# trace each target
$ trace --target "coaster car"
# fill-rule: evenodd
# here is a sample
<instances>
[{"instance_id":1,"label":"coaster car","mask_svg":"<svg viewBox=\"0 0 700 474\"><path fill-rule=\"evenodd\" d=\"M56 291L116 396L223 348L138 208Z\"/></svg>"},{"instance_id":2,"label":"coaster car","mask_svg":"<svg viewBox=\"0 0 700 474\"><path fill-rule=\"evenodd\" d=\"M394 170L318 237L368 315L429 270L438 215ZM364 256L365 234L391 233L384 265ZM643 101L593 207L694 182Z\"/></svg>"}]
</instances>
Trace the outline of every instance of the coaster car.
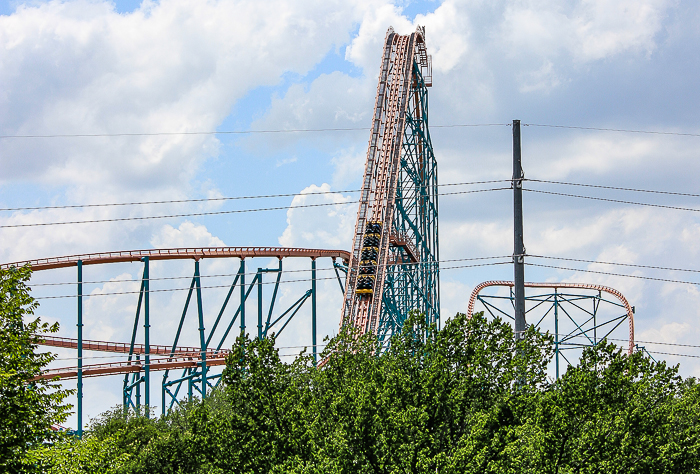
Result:
<instances>
[{"instance_id":1,"label":"coaster car","mask_svg":"<svg viewBox=\"0 0 700 474\"><path fill-rule=\"evenodd\" d=\"M363 248L377 248L379 247L380 239L378 235L366 235L363 241Z\"/></svg>"},{"instance_id":2,"label":"coaster car","mask_svg":"<svg viewBox=\"0 0 700 474\"><path fill-rule=\"evenodd\" d=\"M374 275L376 272L376 265L370 263L370 264L363 265L361 264L359 271L359 275Z\"/></svg>"},{"instance_id":3,"label":"coaster car","mask_svg":"<svg viewBox=\"0 0 700 474\"><path fill-rule=\"evenodd\" d=\"M360 260L363 261L368 260L366 261L371 261L376 263L378 254L377 250L372 248L366 248L368 249L363 249L361 255Z\"/></svg>"},{"instance_id":4,"label":"coaster car","mask_svg":"<svg viewBox=\"0 0 700 474\"><path fill-rule=\"evenodd\" d=\"M368 222L366 226L365 233L366 234L381 234L382 226L381 222Z\"/></svg>"},{"instance_id":5,"label":"coaster car","mask_svg":"<svg viewBox=\"0 0 700 474\"><path fill-rule=\"evenodd\" d=\"M374 277L362 277L358 279L356 289L356 294L371 294L373 291L374 281Z\"/></svg>"}]
</instances>

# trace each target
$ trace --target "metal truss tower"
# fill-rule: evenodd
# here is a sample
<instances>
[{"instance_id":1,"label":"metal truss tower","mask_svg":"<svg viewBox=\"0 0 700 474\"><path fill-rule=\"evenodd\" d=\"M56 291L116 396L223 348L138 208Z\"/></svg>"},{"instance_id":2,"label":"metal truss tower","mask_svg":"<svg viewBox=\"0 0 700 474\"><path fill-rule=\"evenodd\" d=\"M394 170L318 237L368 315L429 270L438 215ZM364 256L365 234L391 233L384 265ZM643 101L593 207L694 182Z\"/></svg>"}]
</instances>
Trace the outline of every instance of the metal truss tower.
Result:
<instances>
[{"instance_id":1,"label":"metal truss tower","mask_svg":"<svg viewBox=\"0 0 700 474\"><path fill-rule=\"evenodd\" d=\"M437 167L428 128L428 89L432 84L431 57L427 54L424 28L420 27L410 35L398 35L390 28L386 35L361 195L345 289L341 324L352 324L363 332L371 332L384 342L401 328L409 312L414 310L424 314L428 323L439 322L439 283Z\"/></svg>"},{"instance_id":2,"label":"metal truss tower","mask_svg":"<svg viewBox=\"0 0 700 474\"><path fill-rule=\"evenodd\" d=\"M583 348L596 345L605 339L624 347L625 341L628 354L634 352L634 309L622 293L615 289L602 285L582 283L533 283L525 282L524 286L531 294L524 294L524 313L529 324L535 326L540 332L549 333L552 337L554 356L554 374L557 379L565 367L578 359ZM510 281L487 281L476 286L470 297L467 313L470 317L474 313L476 303L480 302L486 313L493 317L505 318L516 321L514 283ZM508 288L508 294L486 294L482 293L486 288Z\"/></svg>"}]
</instances>

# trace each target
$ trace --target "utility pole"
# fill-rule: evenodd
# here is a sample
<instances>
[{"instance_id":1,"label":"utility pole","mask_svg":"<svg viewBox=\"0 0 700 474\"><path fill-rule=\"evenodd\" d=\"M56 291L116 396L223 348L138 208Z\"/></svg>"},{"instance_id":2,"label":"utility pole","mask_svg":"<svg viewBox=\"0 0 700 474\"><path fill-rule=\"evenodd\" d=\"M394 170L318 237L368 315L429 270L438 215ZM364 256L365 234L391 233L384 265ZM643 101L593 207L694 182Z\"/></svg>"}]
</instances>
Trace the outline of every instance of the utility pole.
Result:
<instances>
[{"instance_id":1,"label":"utility pole","mask_svg":"<svg viewBox=\"0 0 700 474\"><path fill-rule=\"evenodd\" d=\"M523 241L523 222L522 199L522 189L523 173L521 161L521 147L520 120L513 120L512 126L513 138L513 176L512 180L514 209L514 251L513 255L514 269L515 322L515 335L516 339L520 339L526 329L525 308L524 279L524 261L525 249Z\"/></svg>"}]
</instances>

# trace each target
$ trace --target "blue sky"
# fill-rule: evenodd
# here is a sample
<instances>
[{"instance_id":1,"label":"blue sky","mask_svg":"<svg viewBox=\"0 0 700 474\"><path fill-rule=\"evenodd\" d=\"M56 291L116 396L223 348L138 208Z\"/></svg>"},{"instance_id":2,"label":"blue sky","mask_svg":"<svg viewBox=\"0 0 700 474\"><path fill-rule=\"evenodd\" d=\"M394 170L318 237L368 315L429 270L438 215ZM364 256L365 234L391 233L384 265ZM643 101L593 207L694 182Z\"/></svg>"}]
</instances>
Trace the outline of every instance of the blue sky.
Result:
<instances>
[{"instance_id":1,"label":"blue sky","mask_svg":"<svg viewBox=\"0 0 700 474\"><path fill-rule=\"evenodd\" d=\"M64 2L0 2L0 135L104 134L191 131L267 130L369 127L382 41L389 25L404 35L425 24L429 52L433 55L434 85L430 91L430 120L433 125L522 123L695 133L700 130L697 108L700 77L700 5L688 0L527 0L416 2L246 2L172 0L146 3L73 0ZM4 208L358 189L366 152L368 131L354 131L247 135L0 139L0 205ZM242 245L348 248L355 217L355 205L150 221L1 229L0 259L5 262L78 253L156 247ZM700 254L699 213L525 193L525 244L530 254L693 269ZM523 165L528 178L697 193L699 137L523 126ZM636 307L636 339L693 345L700 337L697 323L700 294L697 287L581 272L526 267L526 280L602 283L621 290ZM511 194L500 192L445 197L440 202L440 258L453 259L511 254L512 250ZM442 183L511 178L511 129L506 126L431 129ZM1 225L191 212L329 202L328 195L243 202L118 208L2 212ZM464 310L472 288L483 280L512 278L510 266L444 271L441 278L443 318ZM91 303L86 337L125 340L135 302L127 296ZM697 208L697 198L615 192L530 183L533 188L616 199ZM118 401L118 381L93 379L88 413L94 415ZM176 292L160 297L156 316L163 324L155 342L167 343L183 294ZM64 335L74 335L73 300L43 300L39 315L62 322ZM693 279L693 273L643 270L582 263L575 268L684 280ZM338 326L339 294L329 282L321 330L330 335ZM138 265L90 268L90 279L136 278ZM687 375L700 375L700 367L693 359L668 356ZM35 275L35 283L72 281L71 271ZM190 263L156 266L161 275L190 274ZM208 262L207 272L230 272L237 264ZM288 344L304 341L309 331L302 326L290 332ZM35 287L37 296L62 293L60 288ZM88 291L103 292L120 284L93 284ZM353 200L353 193L345 193L335 202ZM680 352L667 346L654 346L657 351Z\"/></svg>"}]
</instances>

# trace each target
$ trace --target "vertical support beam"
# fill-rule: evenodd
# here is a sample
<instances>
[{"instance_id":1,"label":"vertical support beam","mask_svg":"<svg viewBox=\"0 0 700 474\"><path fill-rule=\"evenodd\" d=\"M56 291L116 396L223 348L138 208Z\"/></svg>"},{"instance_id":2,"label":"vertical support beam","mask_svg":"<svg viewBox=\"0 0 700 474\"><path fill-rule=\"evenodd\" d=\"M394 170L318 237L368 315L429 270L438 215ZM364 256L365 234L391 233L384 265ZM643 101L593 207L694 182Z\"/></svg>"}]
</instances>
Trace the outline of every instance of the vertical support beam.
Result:
<instances>
[{"instance_id":1,"label":"vertical support beam","mask_svg":"<svg viewBox=\"0 0 700 474\"><path fill-rule=\"evenodd\" d=\"M136 404L137 412L141 405L141 385L140 380L141 376L140 371L135 374L134 381L136 392ZM137 365L139 364L140 360L140 356L138 353L136 356Z\"/></svg>"},{"instance_id":2,"label":"vertical support beam","mask_svg":"<svg viewBox=\"0 0 700 474\"><path fill-rule=\"evenodd\" d=\"M599 305L600 299L602 296L600 289L598 292L598 305L596 305L596 300L594 297L593 302L594 309L593 312L593 316L594 336L594 345L597 345L598 341L597 334L597 310Z\"/></svg>"},{"instance_id":3,"label":"vertical support beam","mask_svg":"<svg viewBox=\"0 0 700 474\"><path fill-rule=\"evenodd\" d=\"M145 388L145 395L146 417L150 418L150 341L149 296L149 281L150 277L149 272L149 257L145 256L142 260L144 263L143 281L144 303L144 341L145 357L144 366Z\"/></svg>"},{"instance_id":4,"label":"vertical support beam","mask_svg":"<svg viewBox=\"0 0 700 474\"><path fill-rule=\"evenodd\" d=\"M556 375L556 380L560 379L559 378L559 345L558 312L558 295L557 288L555 288L554 295L554 305L555 327L555 353Z\"/></svg>"},{"instance_id":5,"label":"vertical support beam","mask_svg":"<svg viewBox=\"0 0 700 474\"><path fill-rule=\"evenodd\" d=\"M240 293L240 327L241 335L245 335L245 302L246 298L245 277L245 260L241 259L239 271L241 288Z\"/></svg>"},{"instance_id":6,"label":"vertical support beam","mask_svg":"<svg viewBox=\"0 0 700 474\"><path fill-rule=\"evenodd\" d=\"M263 286L262 288L263 280L263 268L258 268L257 276L258 282L258 317L258 339L262 339L262 335L263 333L262 329L263 309Z\"/></svg>"},{"instance_id":7,"label":"vertical support beam","mask_svg":"<svg viewBox=\"0 0 700 474\"><path fill-rule=\"evenodd\" d=\"M78 260L77 265L77 340L78 338L77 346L78 369L77 380L77 429L78 437L81 438L83 430L82 416L83 408L83 375L82 371L83 361L83 349L82 345L83 339L83 330L82 312L83 308L82 301L82 260Z\"/></svg>"},{"instance_id":8,"label":"vertical support beam","mask_svg":"<svg viewBox=\"0 0 700 474\"><path fill-rule=\"evenodd\" d=\"M524 279L524 258L525 250L523 240L522 184L523 174L521 160L521 147L520 120L513 120L512 126L513 140L513 184L514 220L514 252L513 256L514 268L515 315L515 335L516 339L520 339L526 329L525 308Z\"/></svg>"},{"instance_id":9,"label":"vertical support beam","mask_svg":"<svg viewBox=\"0 0 700 474\"><path fill-rule=\"evenodd\" d=\"M318 363L317 362L317 322L316 291L316 262L314 258L312 258L311 266L312 274L311 302L312 308L312 340L313 352L314 364Z\"/></svg>"},{"instance_id":10,"label":"vertical support beam","mask_svg":"<svg viewBox=\"0 0 700 474\"><path fill-rule=\"evenodd\" d=\"M201 291L199 260L195 260L195 275L194 273L195 280L197 301L198 319L199 323L200 343L201 371L202 381L202 399L206 398L206 377L207 373L206 354L207 347L205 337L205 331L203 317L203 311Z\"/></svg>"}]
</instances>

